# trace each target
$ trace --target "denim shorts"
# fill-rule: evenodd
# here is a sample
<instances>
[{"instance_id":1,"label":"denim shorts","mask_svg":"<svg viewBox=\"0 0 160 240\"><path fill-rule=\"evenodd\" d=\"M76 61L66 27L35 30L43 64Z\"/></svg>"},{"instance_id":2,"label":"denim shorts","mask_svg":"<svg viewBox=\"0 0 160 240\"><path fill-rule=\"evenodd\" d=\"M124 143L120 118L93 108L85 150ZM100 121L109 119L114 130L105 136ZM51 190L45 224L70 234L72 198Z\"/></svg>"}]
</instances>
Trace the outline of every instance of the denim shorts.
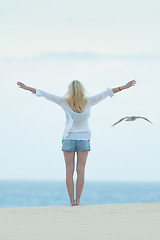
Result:
<instances>
[{"instance_id":1,"label":"denim shorts","mask_svg":"<svg viewBox=\"0 0 160 240\"><path fill-rule=\"evenodd\" d=\"M75 152L84 151L88 151L86 150L90 151L91 150L90 145L90 140L79 140L67 139L63 139L62 142L62 152L63 150L68 151Z\"/></svg>"}]
</instances>

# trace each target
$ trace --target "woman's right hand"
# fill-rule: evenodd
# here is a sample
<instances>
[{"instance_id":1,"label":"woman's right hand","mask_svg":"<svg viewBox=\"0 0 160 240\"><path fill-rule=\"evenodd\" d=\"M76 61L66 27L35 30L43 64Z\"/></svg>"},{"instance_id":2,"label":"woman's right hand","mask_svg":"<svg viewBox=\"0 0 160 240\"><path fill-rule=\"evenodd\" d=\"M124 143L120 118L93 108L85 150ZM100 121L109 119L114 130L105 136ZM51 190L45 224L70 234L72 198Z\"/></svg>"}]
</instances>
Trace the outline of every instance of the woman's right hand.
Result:
<instances>
[{"instance_id":1,"label":"woman's right hand","mask_svg":"<svg viewBox=\"0 0 160 240\"><path fill-rule=\"evenodd\" d=\"M125 86L125 89L130 88L130 87L135 85L136 83L136 81L134 80L129 81Z\"/></svg>"},{"instance_id":2,"label":"woman's right hand","mask_svg":"<svg viewBox=\"0 0 160 240\"><path fill-rule=\"evenodd\" d=\"M27 90L28 87L24 84L21 82L17 82L17 86L18 84L19 88L23 88L23 89Z\"/></svg>"}]
</instances>

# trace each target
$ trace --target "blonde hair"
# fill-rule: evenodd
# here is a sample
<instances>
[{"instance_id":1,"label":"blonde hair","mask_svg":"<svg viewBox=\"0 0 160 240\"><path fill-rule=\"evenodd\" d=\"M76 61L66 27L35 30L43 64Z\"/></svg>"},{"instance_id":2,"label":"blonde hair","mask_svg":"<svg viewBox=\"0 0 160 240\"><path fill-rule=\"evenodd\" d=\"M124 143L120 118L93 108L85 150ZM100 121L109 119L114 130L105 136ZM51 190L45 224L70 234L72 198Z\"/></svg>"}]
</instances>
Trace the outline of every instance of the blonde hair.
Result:
<instances>
[{"instance_id":1,"label":"blonde hair","mask_svg":"<svg viewBox=\"0 0 160 240\"><path fill-rule=\"evenodd\" d=\"M66 94L63 99L66 99L67 101L67 102L74 112L81 113L83 112L87 103L86 92L81 82L77 80L74 80L69 84L67 93Z\"/></svg>"}]
</instances>

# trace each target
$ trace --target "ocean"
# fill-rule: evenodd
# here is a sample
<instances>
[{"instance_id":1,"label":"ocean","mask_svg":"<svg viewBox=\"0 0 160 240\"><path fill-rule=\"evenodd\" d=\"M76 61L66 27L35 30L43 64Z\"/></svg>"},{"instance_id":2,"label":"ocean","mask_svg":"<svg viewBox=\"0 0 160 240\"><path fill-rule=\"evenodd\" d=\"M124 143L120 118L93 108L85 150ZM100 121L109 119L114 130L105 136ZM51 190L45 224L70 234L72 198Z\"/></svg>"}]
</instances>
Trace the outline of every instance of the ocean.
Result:
<instances>
[{"instance_id":1,"label":"ocean","mask_svg":"<svg viewBox=\"0 0 160 240\"><path fill-rule=\"evenodd\" d=\"M67 190L65 181L0 181L0 208L19 207L44 206L51 206L70 205L70 202ZM103 182L85 181L85 182L81 197L81 205L104 204L136 203L160 202L160 182Z\"/></svg>"}]
</instances>

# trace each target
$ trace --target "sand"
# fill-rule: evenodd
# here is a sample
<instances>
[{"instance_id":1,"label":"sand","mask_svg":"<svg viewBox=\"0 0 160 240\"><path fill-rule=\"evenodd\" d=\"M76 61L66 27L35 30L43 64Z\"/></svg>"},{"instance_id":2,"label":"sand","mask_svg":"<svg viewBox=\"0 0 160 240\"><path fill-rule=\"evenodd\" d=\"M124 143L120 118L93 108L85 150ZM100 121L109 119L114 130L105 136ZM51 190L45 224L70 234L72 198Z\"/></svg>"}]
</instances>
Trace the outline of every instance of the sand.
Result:
<instances>
[{"instance_id":1,"label":"sand","mask_svg":"<svg viewBox=\"0 0 160 240\"><path fill-rule=\"evenodd\" d=\"M111 240L160 240L160 203L139 203L135 204L115 204L95 205L67 206L31 207L7 208L0 208L0 240L55 240L85 240L94 239L102 240L106 239Z\"/></svg>"}]
</instances>

